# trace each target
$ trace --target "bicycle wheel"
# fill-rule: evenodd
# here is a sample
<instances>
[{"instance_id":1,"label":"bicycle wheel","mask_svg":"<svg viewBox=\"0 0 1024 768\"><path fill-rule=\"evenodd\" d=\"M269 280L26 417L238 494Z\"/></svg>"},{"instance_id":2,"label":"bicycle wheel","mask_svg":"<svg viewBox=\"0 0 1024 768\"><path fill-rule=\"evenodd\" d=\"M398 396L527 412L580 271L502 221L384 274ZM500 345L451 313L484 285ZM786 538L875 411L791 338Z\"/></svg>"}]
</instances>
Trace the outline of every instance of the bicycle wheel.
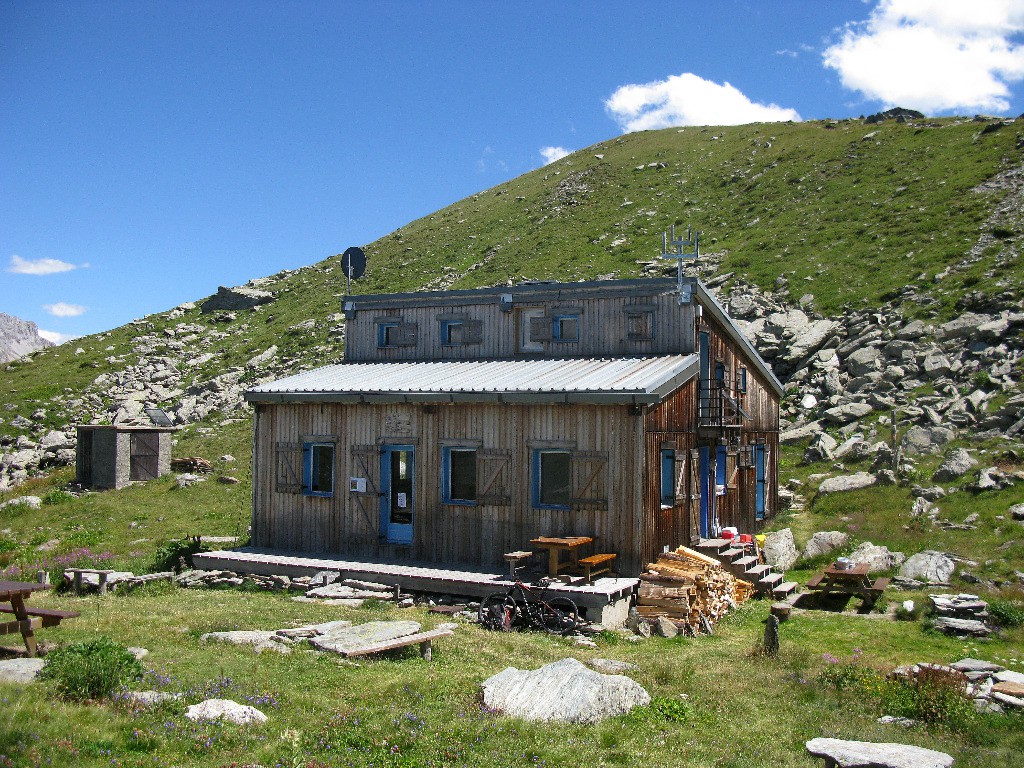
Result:
<instances>
[{"instance_id":1,"label":"bicycle wheel","mask_svg":"<svg viewBox=\"0 0 1024 768\"><path fill-rule=\"evenodd\" d=\"M578 627L580 622L577 606L571 599L564 597L554 597L545 604L543 613L544 627L548 632L564 634L572 631Z\"/></svg>"},{"instance_id":2,"label":"bicycle wheel","mask_svg":"<svg viewBox=\"0 0 1024 768\"><path fill-rule=\"evenodd\" d=\"M481 603L478 616L480 625L487 629L499 631L511 631L516 614L515 603L503 593L495 593L486 597Z\"/></svg>"}]
</instances>

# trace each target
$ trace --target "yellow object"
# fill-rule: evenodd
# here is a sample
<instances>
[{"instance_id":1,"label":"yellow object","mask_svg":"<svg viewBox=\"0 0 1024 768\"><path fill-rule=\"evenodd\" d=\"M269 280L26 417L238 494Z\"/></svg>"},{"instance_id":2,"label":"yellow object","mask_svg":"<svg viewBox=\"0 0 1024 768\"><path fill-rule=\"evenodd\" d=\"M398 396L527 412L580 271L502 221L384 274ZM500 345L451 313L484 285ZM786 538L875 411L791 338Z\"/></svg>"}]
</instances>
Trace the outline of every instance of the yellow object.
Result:
<instances>
[{"instance_id":1,"label":"yellow object","mask_svg":"<svg viewBox=\"0 0 1024 768\"><path fill-rule=\"evenodd\" d=\"M766 540L766 534L756 534L754 537L757 542L759 547L763 548Z\"/></svg>"}]
</instances>

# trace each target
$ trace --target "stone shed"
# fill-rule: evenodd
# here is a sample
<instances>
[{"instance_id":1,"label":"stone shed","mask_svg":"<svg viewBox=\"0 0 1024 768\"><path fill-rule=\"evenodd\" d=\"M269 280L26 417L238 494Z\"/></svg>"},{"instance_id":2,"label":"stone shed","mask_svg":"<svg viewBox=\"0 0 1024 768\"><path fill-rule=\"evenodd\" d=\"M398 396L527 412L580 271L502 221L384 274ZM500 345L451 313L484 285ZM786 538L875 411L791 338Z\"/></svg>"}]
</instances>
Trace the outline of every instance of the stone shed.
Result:
<instances>
[{"instance_id":1,"label":"stone shed","mask_svg":"<svg viewBox=\"0 0 1024 768\"><path fill-rule=\"evenodd\" d=\"M125 425L77 425L76 481L84 487L101 488L121 488L134 481L151 480L170 472L172 435L176 428L168 427Z\"/></svg>"}]
</instances>

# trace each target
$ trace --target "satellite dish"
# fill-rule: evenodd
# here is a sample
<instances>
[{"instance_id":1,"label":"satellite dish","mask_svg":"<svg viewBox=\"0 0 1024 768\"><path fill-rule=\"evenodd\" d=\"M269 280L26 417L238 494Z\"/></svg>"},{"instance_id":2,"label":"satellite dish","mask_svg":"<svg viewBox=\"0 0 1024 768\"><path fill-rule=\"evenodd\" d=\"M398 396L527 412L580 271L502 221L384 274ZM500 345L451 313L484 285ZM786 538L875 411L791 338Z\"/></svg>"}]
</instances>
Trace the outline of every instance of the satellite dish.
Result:
<instances>
[{"instance_id":1,"label":"satellite dish","mask_svg":"<svg viewBox=\"0 0 1024 768\"><path fill-rule=\"evenodd\" d=\"M366 266L366 257L363 251L358 247L353 246L348 248L342 256L341 264L344 272L349 279L359 279L364 274Z\"/></svg>"}]
</instances>

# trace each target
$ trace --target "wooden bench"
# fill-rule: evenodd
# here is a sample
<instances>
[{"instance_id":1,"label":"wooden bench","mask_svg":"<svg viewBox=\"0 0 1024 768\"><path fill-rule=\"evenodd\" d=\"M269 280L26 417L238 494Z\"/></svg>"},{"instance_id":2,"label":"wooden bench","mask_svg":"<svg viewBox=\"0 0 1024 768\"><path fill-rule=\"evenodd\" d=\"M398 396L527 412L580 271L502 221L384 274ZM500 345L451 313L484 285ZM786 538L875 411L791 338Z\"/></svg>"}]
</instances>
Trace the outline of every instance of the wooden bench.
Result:
<instances>
[{"instance_id":1,"label":"wooden bench","mask_svg":"<svg viewBox=\"0 0 1024 768\"><path fill-rule=\"evenodd\" d=\"M421 657L428 661L431 660L432 654L431 644L434 639L454 635L453 631L449 629L436 629L363 646L350 650L340 652L343 657L361 656L409 646L419 644Z\"/></svg>"},{"instance_id":2,"label":"wooden bench","mask_svg":"<svg viewBox=\"0 0 1024 768\"><path fill-rule=\"evenodd\" d=\"M820 587L821 583L824 579L824 574L819 573L814 576L807 582L806 587L808 589L816 589Z\"/></svg>"},{"instance_id":3,"label":"wooden bench","mask_svg":"<svg viewBox=\"0 0 1024 768\"><path fill-rule=\"evenodd\" d=\"M881 594L890 582L889 578L882 577L875 580L869 590L869 592Z\"/></svg>"},{"instance_id":4,"label":"wooden bench","mask_svg":"<svg viewBox=\"0 0 1024 768\"><path fill-rule=\"evenodd\" d=\"M74 618L81 616L79 612L56 609L38 608L26 608L26 614L30 617L39 618L43 621L40 622L41 627L50 627L59 625L63 619ZM0 613L14 614L14 609L10 606L0 606Z\"/></svg>"},{"instance_id":5,"label":"wooden bench","mask_svg":"<svg viewBox=\"0 0 1024 768\"><path fill-rule=\"evenodd\" d=\"M601 553L582 558L577 563L583 568L585 580L588 584L592 583L593 576L599 574L612 571L612 564L616 557L615 553Z\"/></svg>"},{"instance_id":6,"label":"wooden bench","mask_svg":"<svg viewBox=\"0 0 1024 768\"><path fill-rule=\"evenodd\" d=\"M522 561L526 560L533 556L535 552L529 551L512 551L504 554L504 559L509 563L509 579L515 581L517 578L517 572L521 567Z\"/></svg>"},{"instance_id":7,"label":"wooden bench","mask_svg":"<svg viewBox=\"0 0 1024 768\"><path fill-rule=\"evenodd\" d=\"M100 594L107 594L107 580L110 574L115 572L111 570L81 568L68 569L73 575L73 588L76 595L81 595L83 586L81 577L85 574L94 574L98 576L98 589Z\"/></svg>"}]
</instances>

